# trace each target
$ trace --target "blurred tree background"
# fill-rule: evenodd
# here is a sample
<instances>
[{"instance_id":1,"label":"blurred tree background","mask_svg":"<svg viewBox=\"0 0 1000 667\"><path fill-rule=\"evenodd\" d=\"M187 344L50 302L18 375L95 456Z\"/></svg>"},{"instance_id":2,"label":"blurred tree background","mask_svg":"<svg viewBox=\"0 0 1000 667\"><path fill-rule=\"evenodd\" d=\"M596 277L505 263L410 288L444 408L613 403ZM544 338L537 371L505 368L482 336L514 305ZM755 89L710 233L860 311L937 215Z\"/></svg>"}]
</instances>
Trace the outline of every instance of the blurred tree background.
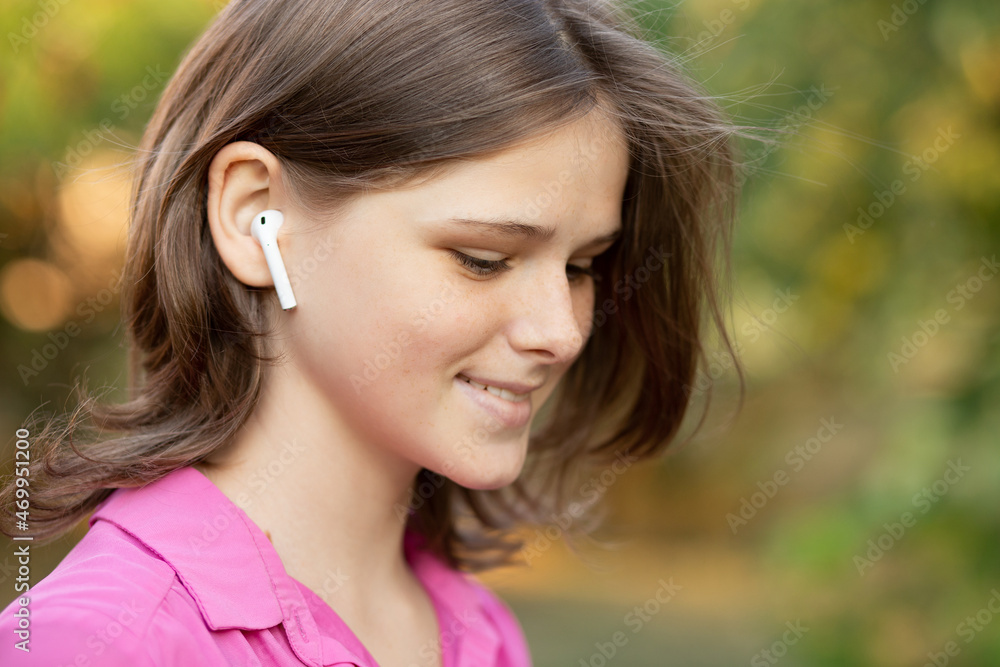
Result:
<instances>
[{"instance_id":1,"label":"blurred tree background","mask_svg":"<svg viewBox=\"0 0 1000 667\"><path fill-rule=\"evenodd\" d=\"M710 378L717 385L707 428L661 463L598 479L610 510L602 537L616 543L615 549L586 549L586 565L568 550L558 531L528 531L530 569L508 569L485 576L520 616L538 665L1000 665L1000 477L1000 285L997 255L1000 225L1000 5L990 0L816 0L690 0L680 3L633 1L652 37L678 57L741 124L780 130L774 143L746 141L747 179L735 249L736 294L732 326L749 377L745 403L736 413L734 374L721 355L705 368L693 394L699 401ZM124 250L128 177L124 164L181 54L222 5L202 0L8 0L0 10L0 336L5 374L0 393L4 471L10 471L15 430L34 409L63 410L73 381L85 374L89 386L125 387L125 365L117 285ZM35 552L33 581L47 573L82 533ZM0 604L14 598L13 545L0 543Z\"/></svg>"}]
</instances>

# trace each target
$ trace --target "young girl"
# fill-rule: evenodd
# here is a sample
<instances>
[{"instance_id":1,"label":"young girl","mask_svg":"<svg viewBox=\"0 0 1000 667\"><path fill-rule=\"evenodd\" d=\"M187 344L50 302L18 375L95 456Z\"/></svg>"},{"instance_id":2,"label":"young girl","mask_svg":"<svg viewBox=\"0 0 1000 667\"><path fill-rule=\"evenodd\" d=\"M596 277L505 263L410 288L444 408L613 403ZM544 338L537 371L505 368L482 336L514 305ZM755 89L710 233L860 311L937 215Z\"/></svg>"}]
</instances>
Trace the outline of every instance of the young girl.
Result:
<instances>
[{"instance_id":1,"label":"young girl","mask_svg":"<svg viewBox=\"0 0 1000 667\"><path fill-rule=\"evenodd\" d=\"M520 627L505 605L467 573L516 560L518 526L570 517L569 532L579 527L587 504L572 494L580 474L658 455L675 437L688 405L706 321L720 327L715 259L728 238L734 186L730 127L611 0L234 0L194 45L163 94L138 153L122 303L132 348L132 396L126 404L104 405L86 399L72 416L31 431L27 494L12 480L3 492L4 532L52 539L89 515L90 530L51 575L20 594L0 618L3 665L192 666L196 665L521 666L531 664Z\"/></svg>"}]
</instances>

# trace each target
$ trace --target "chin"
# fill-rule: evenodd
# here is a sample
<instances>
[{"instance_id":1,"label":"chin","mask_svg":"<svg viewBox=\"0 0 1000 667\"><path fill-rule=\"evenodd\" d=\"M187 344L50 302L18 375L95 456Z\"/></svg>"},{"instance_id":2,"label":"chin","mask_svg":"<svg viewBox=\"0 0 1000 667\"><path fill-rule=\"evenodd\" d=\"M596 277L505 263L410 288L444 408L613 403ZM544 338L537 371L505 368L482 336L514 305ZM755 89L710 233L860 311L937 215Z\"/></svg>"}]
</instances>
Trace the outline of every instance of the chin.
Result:
<instances>
[{"instance_id":1,"label":"chin","mask_svg":"<svg viewBox=\"0 0 1000 667\"><path fill-rule=\"evenodd\" d=\"M523 467L523 457L515 464L505 461L497 461L494 465L480 465L461 464L452 468L447 472L439 472L444 476L460 486L473 490L494 490L507 486L516 480L520 474Z\"/></svg>"}]
</instances>

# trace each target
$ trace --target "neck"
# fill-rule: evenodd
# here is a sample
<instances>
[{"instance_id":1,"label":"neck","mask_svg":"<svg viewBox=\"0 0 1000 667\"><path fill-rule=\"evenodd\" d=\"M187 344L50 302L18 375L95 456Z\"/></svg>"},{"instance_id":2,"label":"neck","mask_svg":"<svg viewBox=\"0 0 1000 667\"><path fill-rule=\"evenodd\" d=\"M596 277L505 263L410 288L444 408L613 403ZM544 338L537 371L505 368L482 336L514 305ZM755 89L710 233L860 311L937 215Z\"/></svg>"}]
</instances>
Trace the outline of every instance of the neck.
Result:
<instances>
[{"instance_id":1,"label":"neck","mask_svg":"<svg viewBox=\"0 0 1000 667\"><path fill-rule=\"evenodd\" d=\"M386 599L388 590L412 589L414 581L403 554L404 517L400 518L400 506L407 506L411 486L419 469L414 463L386 454L383 448L369 446L341 417L331 411L328 401L292 363L270 368L259 406L233 443L197 467L268 535L288 573L337 609L352 609L363 617L375 611L370 601Z\"/></svg>"}]
</instances>

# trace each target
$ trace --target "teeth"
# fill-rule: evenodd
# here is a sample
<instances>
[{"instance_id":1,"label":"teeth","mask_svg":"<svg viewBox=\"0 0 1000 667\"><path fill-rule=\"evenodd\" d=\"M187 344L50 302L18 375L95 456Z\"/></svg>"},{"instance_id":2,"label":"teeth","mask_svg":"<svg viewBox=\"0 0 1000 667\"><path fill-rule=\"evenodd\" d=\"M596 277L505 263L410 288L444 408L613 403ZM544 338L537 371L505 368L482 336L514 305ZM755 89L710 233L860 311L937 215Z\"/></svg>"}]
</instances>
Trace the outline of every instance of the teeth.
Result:
<instances>
[{"instance_id":1,"label":"teeth","mask_svg":"<svg viewBox=\"0 0 1000 667\"><path fill-rule=\"evenodd\" d=\"M528 395L526 394L517 394L508 390L478 383L464 376L462 376L465 381L480 390L485 390L494 395L509 401L515 402L519 402L527 399Z\"/></svg>"}]
</instances>

